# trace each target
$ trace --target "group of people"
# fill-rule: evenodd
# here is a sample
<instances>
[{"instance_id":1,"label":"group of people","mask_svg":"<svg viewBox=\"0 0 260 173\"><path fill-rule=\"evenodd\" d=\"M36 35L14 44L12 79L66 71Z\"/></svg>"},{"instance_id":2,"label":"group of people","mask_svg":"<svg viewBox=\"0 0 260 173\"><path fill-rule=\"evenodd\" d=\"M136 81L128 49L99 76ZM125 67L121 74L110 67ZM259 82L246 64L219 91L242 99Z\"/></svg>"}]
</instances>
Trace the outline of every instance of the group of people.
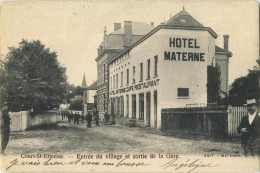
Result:
<instances>
[{"instance_id":1,"label":"group of people","mask_svg":"<svg viewBox=\"0 0 260 173\"><path fill-rule=\"evenodd\" d=\"M65 111L61 111L60 115L62 119L62 120L67 119L69 123L72 122L74 122L74 124L79 124L81 121L81 124L85 124L84 123L86 119L87 125L88 129L89 128L91 127L92 117L94 117L96 124L96 126L99 126L99 115L98 111L93 111L93 116L90 111L89 111L87 115L85 117L84 115L79 113L80 112L76 112L72 113L74 112L67 110Z\"/></svg>"},{"instance_id":2,"label":"group of people","mask_svg":"<svg viewBox=\"0 0 260 173\"><path fill-rule=\"evenodd\" d=\"M84 121L84 115L81 114L81 116L79 112L75 112L73 113L72 111L66 110L67 111L63 111L60 113L62 120L67 119L68 119L68 122L74 122L74 124L79 124L80 121L83 125Z\"/></svg>"}]
</instances>

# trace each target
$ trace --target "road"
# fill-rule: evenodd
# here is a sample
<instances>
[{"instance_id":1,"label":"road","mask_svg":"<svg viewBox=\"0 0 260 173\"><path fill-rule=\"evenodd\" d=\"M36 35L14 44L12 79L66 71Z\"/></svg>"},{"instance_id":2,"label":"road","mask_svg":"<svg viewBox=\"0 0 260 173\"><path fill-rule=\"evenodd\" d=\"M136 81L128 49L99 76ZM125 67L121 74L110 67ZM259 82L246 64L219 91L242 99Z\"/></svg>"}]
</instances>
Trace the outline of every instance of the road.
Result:
<instances>
[{"instance_id":1,"label":"road","mask_svg":"<svg viewBox=\"0 0 260 173\"><path fill-rule=\"evenodd\" d=\"M29 130L22 132L16 132L11 134L9 143L5 154L19 154L24 153L24 154L47 153L64 154L87 153L116 153L124 154L129 153L133 154L138 153L163 153L192 154L220 154L224 153L235 154L242 154L242 150L238 141L218 141L210 139L204 139L200 137L186 138L182 138L171 136L167 136L157 130L149 128L133 128L117 125L105 125L101 124L99 127L92 126L92 128L86 128L86 124L78 124L80 125L64 122L59 122L57 126L51 127L47 129L42 128L38 129Z\"/></svg>"}]
</instances>

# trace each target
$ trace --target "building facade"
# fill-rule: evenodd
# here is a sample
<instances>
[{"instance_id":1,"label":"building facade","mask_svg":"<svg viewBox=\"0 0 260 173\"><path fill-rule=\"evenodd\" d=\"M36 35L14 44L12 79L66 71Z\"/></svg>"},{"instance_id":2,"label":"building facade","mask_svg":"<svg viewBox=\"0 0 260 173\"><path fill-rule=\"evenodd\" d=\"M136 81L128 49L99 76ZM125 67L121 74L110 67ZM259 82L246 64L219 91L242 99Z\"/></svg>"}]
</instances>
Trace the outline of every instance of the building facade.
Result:
<instances>
[{"instance_id":1,"label":"building facade","mask_svg":"<svg viewBox=\"0 0 260 173\"><path fill-rule=\"evenodd\" d=\"M108 61L109 87L109 102L108 100L109 113L117 117L124 117L134 120L142 126L149 126L155 128L161 128L161 108L170 108L185 107L192 104L207 105L207 66L212 64L212 60L219 63L223 71L228 72L226 64L220 62L222 55L226 55L228 63L229 54L227 50L218 49L225 52L216 52L215 40L218 36L212 29L201 24L184 10L163 24L159 25L129 47L126 48L117 55ZM227 81L227 75L223 75Z\"/></svg>"},{"instance_id":2,"label":"building facade","mask_svg":"<svg viewBox=\"0 0 260 173\"><path fill-rule=\"evenodd\" d=\"M233 57L232 56L232 53L230 52L228 48L229 42L229 37L228 35L224 35L224 47L223 49L217 46L215 46L215 61L218 66L219 66L221 74L221 87L220 85L221 91L221 96L222 98L227 96L228 94L229 89L228 86L228 81L229 70L228 72L229 66L229 58Z\"/></svg>"},{"instance_id":3,"label":"building facade","mask_svg":"<svg viewBox=\"0 0 260 173\"><path fill-rule=\"evenodd\" d=\"M87 115L88 111L93 111L94 108L95 110L95 102L94 97L96 93L97 89L97 81L94 82L88 87L84 89L83 94L83 103L84 107L83 111L84 115Z\"/></svg>"},{"instance_id":4,"label":"building facade","mask_svg":"<svg viewBox=\"0 0 260 173\"><path fill-rule=\"evenodd\" d=\"M124 27L121 27L121 23L114 23L114 31L108 35L105 27L103 41L100 45L98 49L98 55L96 59L97 65L98 76L97 83L97 92L96 94L97 106L100 116L103 116L106 111L108 111L108 105L109 91L108 86L109 76L108 72L109 72L108 64L107 63L127 47L130 46L141 38L151 30L153 29L153 26L142 22L138 22L124 21Z\"/></svg>"}]
</instances>

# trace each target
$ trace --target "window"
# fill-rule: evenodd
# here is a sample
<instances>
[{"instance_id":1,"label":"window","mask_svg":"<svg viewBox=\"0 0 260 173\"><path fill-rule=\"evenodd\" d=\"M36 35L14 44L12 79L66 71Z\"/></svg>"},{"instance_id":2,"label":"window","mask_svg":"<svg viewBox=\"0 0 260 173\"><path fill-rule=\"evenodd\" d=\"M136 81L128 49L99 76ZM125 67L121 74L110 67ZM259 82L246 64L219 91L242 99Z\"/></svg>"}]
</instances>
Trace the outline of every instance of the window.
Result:
<instances>
[{"instance_id":1,"label":"window","mask_svg":"<svg viewBox=\"0 0 260 173\"><path fill-rule=\"evenodd\" d=\"M103 74L103 83L107 82L106 81L105 77L106 69L106 65L104 63L103 71L104 69Z\"/></svg>"},{"instance_id":2,"label":"window","mask_svg":"<svg viewBox=\"0 0 260 173\"><path fill-rule=\"evenodd\" d=\"M113 75L113 89L115 89L115 75Z\"/></svg>"},{"instance_id":3,"label":"window","mask_svg":"<svg viewBox=\"0 0 260 173\"><path fill-rule=\"evenodd\" d=\"M133 83L135 83L135 65L133 68Z\"/></svg>"},{"instance_id":4,"label":"window","mask_svg":"<svg viewBox=\"0 0 260 173\"><path fill-rule=\"evenodd\" d=\"M121 87L123 87L123 72L121 72Z\"/></svg>"},{"instance_id":5,"label":"window","mask_svg":"<svg viewBox=\"0 0 260 173\"><path fill-rule=\"evenodd\" d=\"M112 77L110 77L110 89L112 89L112 85L113 81L112 83Z\"/></svg>"},{"instance_id":6,"label":"window","mask_svg":"<svg viewBox=\"0 0 260 173\"><path fill-rule=\"evenodd\" d=\"M150 59L148 59L147 62L147 79L150 79Z\"/></svg>"},{"instance_id":7,"label":"window","mask_svg":"<svg viewBox=\"0 0 260 173\"><path fill-rule=\"evenodd\" d=\"M118 89L118 74L116 74L116 89Z\"/></svg>"},{"instance_id":8,"label":"window","mask_svg":"<svg viewBox=\"0 0 260 173\"><path fill-rule=\"evenodd\" d=\"M106 108L106 96L107 95L103 94L103 108L104 112Z\"/></svg>"},{"instance_id":9,"label":"window","mask_svg":"<svg viewBox=\"0 0 260 173\"><path fill-rule=\"evenodd\" d=\"M129 69L127 69L127 80L126 84L129 85Z\"/></svg>"},{"instance_id":10,"label":"window","mask_svg":"<svg viewBox=\"0 0 260 173\"><path fill-rule=\"evenodd\" d=\"M124 114L124 98L125 97L121 96L120 100L121 102L121 106L120 104L121 111L120 115L123 116Z\"/></svg>"},{"instance_id":11,"label":"window","mask_svg":"<svg viewBox=\"0 0 260 173\"><path fill-rule=\"evenodd\" d=\"M126 115L128 118L129 114L129 95L126 95Z\"/></svg>"},{"instance_id":12,"label":"window","mask_svg":"<svg viewBox=\"0 0 260 173\"><path fill-rule=\"evenodd\" d=\"M144 94L139 94L139 118L140 120L144 120Z\"/></svg>"},{"instance_id":13,"label":"window","mask_svg":"<svg viewBox=\"0 0 260 173\"><path fill-rule=\"evenodd\" d=\"M189 97L189 88L178 88L178 95L177 93L178 97Z\"/></svg>"},{"instance_id":14,"label":"window","mask_svg":"<svg viewBox=\"0 0 260 173\"><path fill-rule=\"evenodd\" d=\"M157 72L158 68L158 56L156 55L154 58L155 64L154 68L155 66L154 72L154 76L157 77L158 75L158 70Z\"/></svg>"},{"instance_id":15,"label":"window","mask_svg":"<svg viewBox=\"0 0 260 173\"><path fill-rule=\"evenodd\" d=\"M143 80L143 63L140 63L140 82L144 81Z\"/></svg>"}]
</instances>

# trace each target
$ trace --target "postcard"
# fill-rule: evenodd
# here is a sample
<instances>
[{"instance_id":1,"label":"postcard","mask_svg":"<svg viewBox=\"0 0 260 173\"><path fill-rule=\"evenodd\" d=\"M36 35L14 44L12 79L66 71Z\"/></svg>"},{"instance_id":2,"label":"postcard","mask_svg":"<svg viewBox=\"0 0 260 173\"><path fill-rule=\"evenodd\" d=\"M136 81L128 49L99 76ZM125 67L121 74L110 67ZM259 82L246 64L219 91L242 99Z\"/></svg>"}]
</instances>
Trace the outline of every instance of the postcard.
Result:
<instances>
[{"instance_id":1,"label":"postcard","mask_svg":"<svg viewBox=\"0 0 260 173\"><path fill-rule=\"evenodd\" d=\"M157 172L227 172L231 173L246 172L250 173L260 171L260 159L259 68L259 4L255 1L181 1L167 0L145 1L141 0L85 1L60 1L2 1L0 8L0 65L1 144L0 167L2 172Z\"/></svg>"}]
</instances>

